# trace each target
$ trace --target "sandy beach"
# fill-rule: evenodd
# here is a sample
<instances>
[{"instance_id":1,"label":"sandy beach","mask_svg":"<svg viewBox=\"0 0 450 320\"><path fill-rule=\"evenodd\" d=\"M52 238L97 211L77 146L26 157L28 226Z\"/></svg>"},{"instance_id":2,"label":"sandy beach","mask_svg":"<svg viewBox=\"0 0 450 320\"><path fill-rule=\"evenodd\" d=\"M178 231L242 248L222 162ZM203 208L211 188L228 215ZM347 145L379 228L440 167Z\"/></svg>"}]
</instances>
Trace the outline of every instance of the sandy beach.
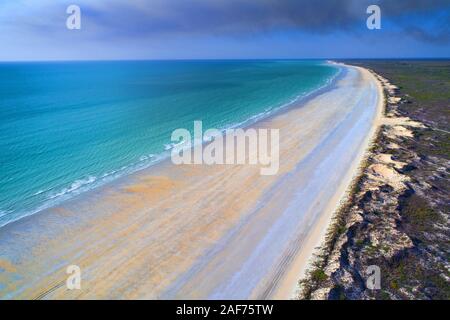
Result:
<instances>
[{"instance_id":1,"label":"sandy beach","mask_svg":"<svg viewBox=\"0 0 450 320\"><path fill-rule=\"evenodd\" d=\"M169 160L83 194L58 206L9 224L0 229L0 298L59 299L286 299L294 297L298 281L306 269L314 249L321 243L332 216L346 192L380 123L383 105L383 93L381 85L369 71L358 67L342 66L343 73L329 88L309 99L252 126L259 128L280 129L280 168L277 175L263 177L257 165L173 165ZM80 266L82 279L80 290L67 290L66 285L66 268L70 265Z\"/></svg>"}]
</instances>

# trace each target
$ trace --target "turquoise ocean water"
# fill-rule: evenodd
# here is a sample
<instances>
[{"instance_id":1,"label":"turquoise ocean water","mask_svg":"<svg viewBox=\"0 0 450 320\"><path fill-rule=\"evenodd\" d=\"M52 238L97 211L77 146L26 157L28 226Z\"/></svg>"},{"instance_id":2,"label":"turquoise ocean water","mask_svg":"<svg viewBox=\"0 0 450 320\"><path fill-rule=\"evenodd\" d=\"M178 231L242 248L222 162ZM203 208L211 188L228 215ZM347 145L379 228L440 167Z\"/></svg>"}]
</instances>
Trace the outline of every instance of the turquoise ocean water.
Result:
<instances>
[{"instance_id":1,"label":"turquoise ocean water","mask_svg":"<svg viewBox=\"0 0 450 320\"><path fill-rule=\"evenodd\" d=\"M178 128L193 129L193 120L202 120L204 129L209 128L223 129L245 125L269 115L329 83L338 72L337 68L322 61L165 61L0 63L0 226L57 204L76 195L124 175L149 166L169 154L171 132Z\"/></svg>"}]
</instances>

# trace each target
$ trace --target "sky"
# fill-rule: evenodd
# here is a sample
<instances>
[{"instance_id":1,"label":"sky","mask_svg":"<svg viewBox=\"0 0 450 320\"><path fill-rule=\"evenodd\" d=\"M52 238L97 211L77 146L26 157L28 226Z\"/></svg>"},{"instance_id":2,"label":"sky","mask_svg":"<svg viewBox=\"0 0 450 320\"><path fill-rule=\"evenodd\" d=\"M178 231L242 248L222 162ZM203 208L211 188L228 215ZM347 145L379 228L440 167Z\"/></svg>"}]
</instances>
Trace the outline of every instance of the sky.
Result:
<instances>
[{"instance_id":1,"label":"sky","mask_svg":"<svg viewBox=\"0 0 450 320\"><path fill-rule=\"evenodd\" d=\"M43 60L200 59L330 58L427 58L450 57L450 0L69 0L0 0L0 61ZM73 4L79 6L81 13L81 30L70 30L66 27L67 7ZM368 5L377 4L381 10L381 30L368 30L366 20L371 15L366 12Z\"/></svg>"}]
</instances>

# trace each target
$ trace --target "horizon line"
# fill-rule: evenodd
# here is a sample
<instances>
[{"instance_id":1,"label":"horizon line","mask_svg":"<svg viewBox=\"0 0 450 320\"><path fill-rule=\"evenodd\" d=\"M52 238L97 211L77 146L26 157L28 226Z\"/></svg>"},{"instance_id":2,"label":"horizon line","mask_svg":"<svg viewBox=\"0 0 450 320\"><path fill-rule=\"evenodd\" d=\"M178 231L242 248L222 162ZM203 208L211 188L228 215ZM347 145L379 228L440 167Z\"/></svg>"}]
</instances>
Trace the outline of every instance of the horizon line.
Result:
<instances>
[{"instance_id":1,"label":"horizon line","mask_svg":"<svg viewBox=\"0 0 450 320\"><path fill-rule=\"evenodd\" d=\"M147 58L141 59L94 59L54 59L26 60L0 60L0 63L10 63L43 62L120 62L143 61L253 61L276 60L332 60L336 61L343 60L450 60L450 56L446 57L375 57L363 58L357 57L335 58L336 57L326 58L264 58L185 58L163 59L151 59Z\"/></svg>"}]
</instances>

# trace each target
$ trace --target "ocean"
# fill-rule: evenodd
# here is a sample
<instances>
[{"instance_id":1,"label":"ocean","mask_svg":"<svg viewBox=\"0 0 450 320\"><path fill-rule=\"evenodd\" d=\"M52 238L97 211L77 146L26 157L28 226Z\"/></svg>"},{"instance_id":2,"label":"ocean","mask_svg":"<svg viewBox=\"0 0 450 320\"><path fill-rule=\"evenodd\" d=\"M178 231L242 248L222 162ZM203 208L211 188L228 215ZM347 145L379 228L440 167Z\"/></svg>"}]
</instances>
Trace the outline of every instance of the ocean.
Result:
<instances>
[{"instance_id":1,"label":"ocean","mask_svg":"<svg viewBox=\"0 0 450 320\"><path fill-rule=\"evenodd\" d=\"M193 121L202 120L204 130L211 128L223 129L244 126L267 116L325 86L338 74L338 68L324 61L288 60L228 60L224 61L152 61L0 63L0 226L47 208L122 176L150 166L170 155L172 131L179 128L193 129Z\"/></svg>"}]
</instances>

